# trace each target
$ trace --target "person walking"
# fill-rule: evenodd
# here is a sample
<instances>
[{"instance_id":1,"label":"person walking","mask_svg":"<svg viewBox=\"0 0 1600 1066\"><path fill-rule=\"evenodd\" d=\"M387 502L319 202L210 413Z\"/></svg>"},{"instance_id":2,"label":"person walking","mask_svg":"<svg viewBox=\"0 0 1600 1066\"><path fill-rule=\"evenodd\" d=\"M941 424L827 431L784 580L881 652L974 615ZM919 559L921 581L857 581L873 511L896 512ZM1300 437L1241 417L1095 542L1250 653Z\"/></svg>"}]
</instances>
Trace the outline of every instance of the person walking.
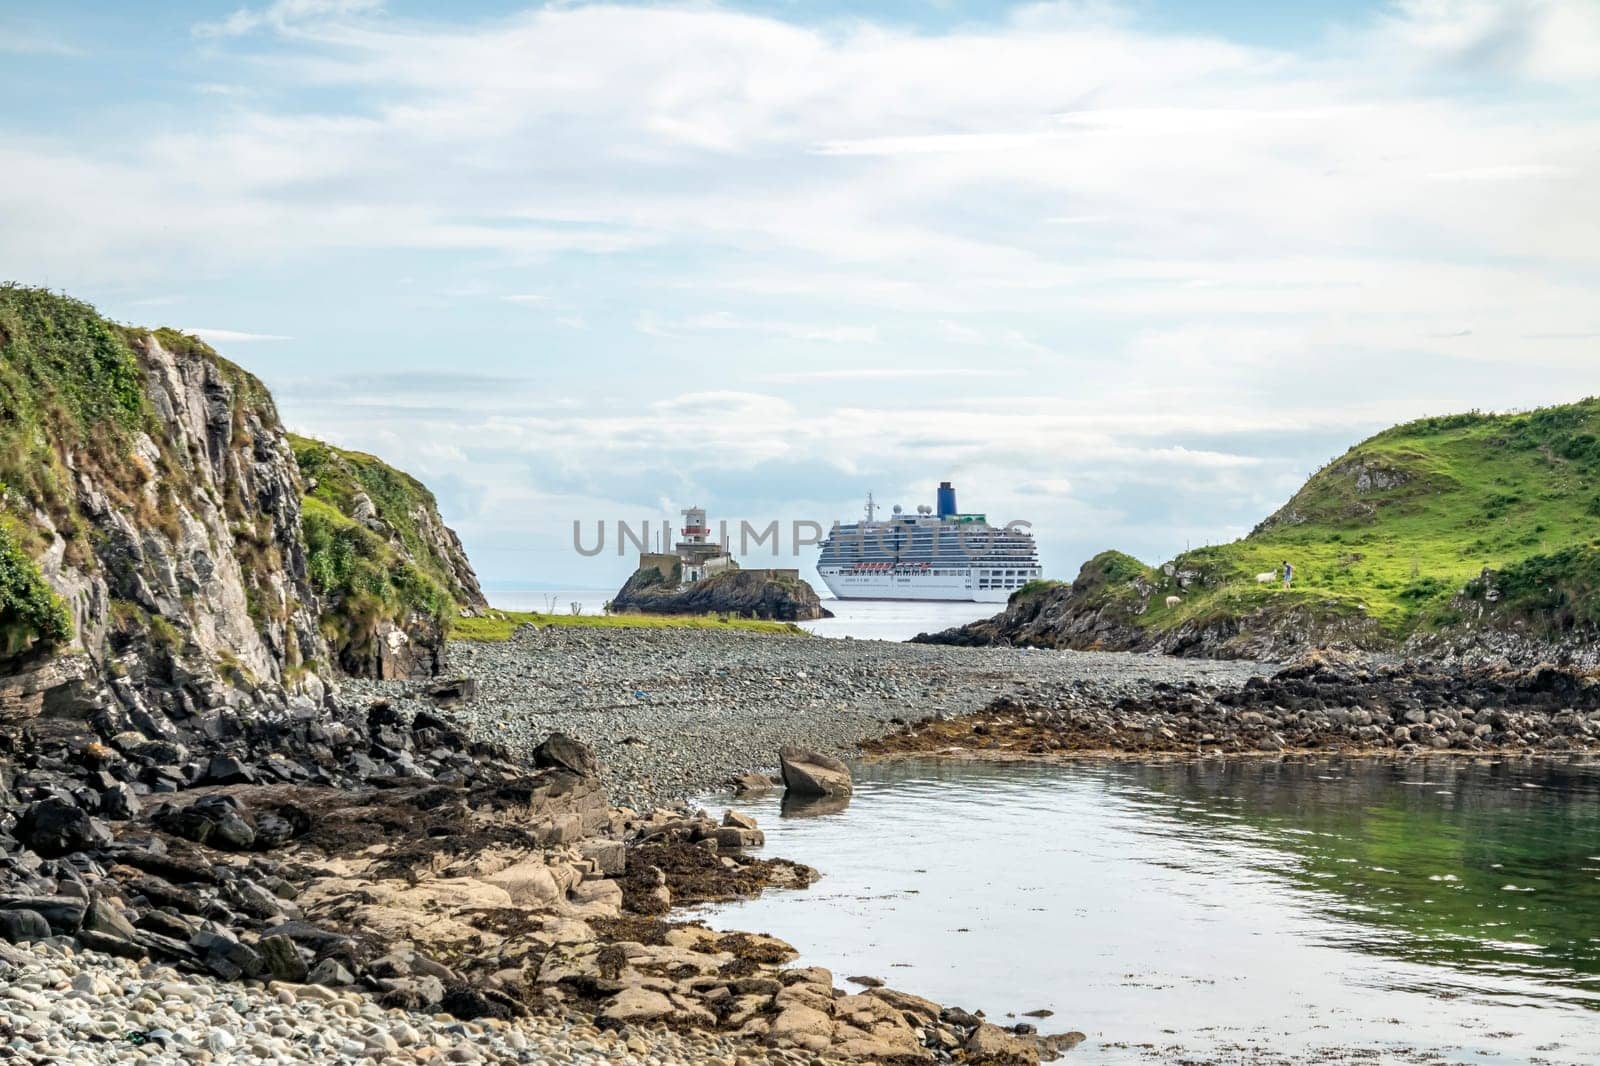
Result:
<instances>
[{"instance_id":1,"label":"person walking","mask_svg":"<svg viewBox=\"0 0 1600 1066\"><path fill-rule=\"evenodd\" d=\"M1294 570L1292 565L1288 560L1284 560L1282 569L1283 575L1283 588L1287 590L1291 588L1294 574Z\"/></svg>"}]
</instances>

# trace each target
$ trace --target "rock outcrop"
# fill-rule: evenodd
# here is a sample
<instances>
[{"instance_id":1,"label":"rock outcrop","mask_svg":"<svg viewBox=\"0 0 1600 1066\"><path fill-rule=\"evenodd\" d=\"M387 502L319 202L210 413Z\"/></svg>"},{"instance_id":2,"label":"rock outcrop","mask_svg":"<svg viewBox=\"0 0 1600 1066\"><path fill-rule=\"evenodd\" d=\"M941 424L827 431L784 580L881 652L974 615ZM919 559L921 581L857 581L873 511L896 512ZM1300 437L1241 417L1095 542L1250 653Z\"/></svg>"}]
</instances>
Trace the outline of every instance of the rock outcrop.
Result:
<instances>
[{"instance_id":1,"label":"rock outcrop","mask_svg":"<svg viewBox=\"0 0 1600 1066\"><path fill-rule=\"evenodd\" d=\"M824 797L829 798L849 796L854 789L849 767L839 760L817 752L793 746L784 746L779 752L781 773L786 790L790 794L803 797Z\"/></svg>"},{"instance_id":2,"label":"rock outcrop","mask_svg":"<svg viewBox=\"0 0 1600 1066\"><path fill-rule=\"evenodd\" d=\"M724 614L737 617L785 621L799 621L831 617L813 588L804 580L764 570L726 570L681 587L664 578L652 567L634 572L610 603L612 611L666 614Z\"/></svg>"},{"instance_id":3,"label":"rock outcrop","mask_svg":"<svg viewBox=\"0 0 1600 1066\"><path fill-rule=\"evenodd\" d=\"M377 677L432 676L443 667L445 631L458 606L481 606L483 596L455 538L441 523L431 497L402 474L384 466L379 476L411 488L406 514L391 520L374 513L366 526L313 495L267 388L194 337L167 330L137 330L109 323L79 302L40 290L0 288L0 723L101 716L154 737L253 705L320 704L338 672Z\"/></svg>"},{"instance_id":4,"label":"rock outcrop","mask_svg":"<svg viewBox=\"0 0 1600 1066\"><path fill-rule=\"evenodd\" d=\"M1240 687L1221 690L1192 682L1159 685L1147 696L1105 700L1064 692L1052 697L1001 698L977 714L956 718L926 719L863 747L876 754L976 752L1040 757L1076 753L1177 754L1227 754L1317 752L1425 754L1435 752L1548 754L1600 750L1600 679L1552 666L1512 671L1437 665L1426 669L1390 660L1312 652L1269 676L1254 677Z\"/></svg>"}]
</instances>

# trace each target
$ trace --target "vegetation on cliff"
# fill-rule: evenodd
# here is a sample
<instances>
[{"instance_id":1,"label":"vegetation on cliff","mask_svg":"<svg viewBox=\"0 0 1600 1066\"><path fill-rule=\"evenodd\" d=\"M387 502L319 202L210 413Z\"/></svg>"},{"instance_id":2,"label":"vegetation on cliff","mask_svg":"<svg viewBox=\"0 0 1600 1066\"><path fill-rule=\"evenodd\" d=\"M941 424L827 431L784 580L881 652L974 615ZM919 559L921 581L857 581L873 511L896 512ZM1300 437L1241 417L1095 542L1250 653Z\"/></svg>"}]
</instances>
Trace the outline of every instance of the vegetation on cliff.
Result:
<instances>
[{"instance_id":1,"label":"vegetation on cliff","mask_svg":"<svg viewBox=\"0 0 1600 1066\"><path fill-rule=\"evenodd\" d=\"M1323 468L1287 503L1242 540L1186 552L1161 567L1149 566L1115 551L1095 557L1071 585L1037 584L1020 591L984 636L1081 646L1159 647L1203 653L1252 653L1266 646L1327 642L1377 649L1398 647L1409 639L1461 629L1511 629L1559 640L1600 623L1600 398L1513 415L1471 414L1418 420L1378 433ZM1294 587L1285 590L1278 578L1285 560L1295 567Z\"/></svg>"},{"instance_id":2,"label":"vegetation on cliff","mask_svg":"<svg viewBox=\"0 0 1600 1066\"><path fill-rule=\"evenodd\" d=\"M66 608L45 582L33 561L24 553L4 521L0 519L0 661L32 651L48 652L66 643L71 637L71 620Z\"/></svg>"},{"instance_id":3,"label":"vegetation on cliff","mask_svg":"<svg viewBox=\"0 0 1600 1066\"><path fill-rule=\"evenodd\" d=\"M344 516L383 533L411 565L447 592L456 605L468 609L486 606L483 594L460 546L439 519L438 504L432 492L417 479L371 455L290 434L290 438L309 498L327 505Z\"/></svg>"},{"instance_id":4,"label":"vegetation on cliff","mask_svg":"<svg viewBox=\"0 0 1600 1066\"><path fill-rule=\"evenodd\" d=\"M67 465L67 456L82 457L107 474L108 488L130 502L137 496L142 472L127 462L134 432L148 424L142 373L122 330L103 320L88 304L43 290L0 284L0 491L5 511L17 516L24 546L38 547L33 511L42 512L69 541L69 551L76 560L87 558L86 531L75 503L74 477Z\"/></svg>"},{"instance_id":5,"label":"vegetation on cliff","mask_svg":"<svg viewBox=\"0 0 1600 1066\"><path fill-rule=\"evenodd\" d=\"M456 613L456 605L444 587L405 558L379 536L319 499L308 497L302 501L302 523L307 547L308 575L323 604L320 627L338 661L354 672L359 664L374 661L379 654L378 643L387 624L421 621L440 634L447 634Z\"/></svg>"},{"instance_id":6,"label":"vegetation on cliff","mask_svg":"<svg viewBox=\"0 0 1600 1066\"><path fill-rule=\"evenodd\" d=\"M183 662L170 661L172 677L242 674L263 682L301 677L335 660L351 672L393 675L438 668L446 628L459 610L486 606L460 542L441 520L432 494L413 479L369 456L286 435L266 385L191 335L170 329L143 330L106 321L90 305L43 289L0 285L0 657L65 648L76 628L90 658L115 673L107 653L136 656L158 648L177 649Z\"/></svg>"}]
</instances>

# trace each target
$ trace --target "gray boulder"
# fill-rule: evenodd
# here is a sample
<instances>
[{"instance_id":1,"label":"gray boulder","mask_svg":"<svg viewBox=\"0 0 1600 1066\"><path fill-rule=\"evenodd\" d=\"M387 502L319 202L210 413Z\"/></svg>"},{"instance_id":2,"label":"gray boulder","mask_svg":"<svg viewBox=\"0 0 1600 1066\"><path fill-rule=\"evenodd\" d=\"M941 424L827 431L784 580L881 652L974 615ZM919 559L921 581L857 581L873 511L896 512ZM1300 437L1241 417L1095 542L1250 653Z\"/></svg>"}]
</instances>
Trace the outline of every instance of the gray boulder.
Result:
<instances>
[{"instance_id":1,"label":"gray boulder","mask_svg":"<svg viewBox=\"0 0 1600 1066\"><path fill-rule=\"evenodd\" d=\"M0 910L0 939L16 944L27 943L47 939L53 934L47 920L37 911L26 909L14 910Z\"/></svg>"},{"instance_id":2,"label":"gray boulder","mask_svg":"<svg viewBox=\"0 0 1600 1066\"><path fill-rule=\"evenodd\" d=\"M108 828L72 803L58 797L51 797L30 804L22 813L15 831L17 838L44 857L56 857L109 845L113 838Z\"/></svg>"},{"instance_id":3,"label":"gray boulder","mask_svg":"<svg viewBox=\"0 0 1600 1066\"><path fill-rule=\"evenodd\" d=\"M829 797L848 796L854 791L849 768L841 761L814 751L793 746L784 746L779 752L782 777L787 791L795 795Z\"/></svg>"},{"instance_id":4,"label":"gray boulder","mask_svg":"<svg viewBox=\"0 0 1600 1066\"><path fill-rule=\"evenodd\" d=\"M598 771L598 763L592 751L580 742L560 732L551 734L533 753L535 765L542 768L564 768L583 776L594 776Z\"/></svg>"},{"instance_id":5,"label":"gray boulder","mask_svg":"<svg viewBox=\"0 0 1600 1066\"><path fill-rule=\"evenodd\" d=\"M268 972L277 980L299 984L306 983L308 976L308 966L297 945L290 938L279 935L271 935L262 938L257 946Z\"/></svg>"}]
</instances>

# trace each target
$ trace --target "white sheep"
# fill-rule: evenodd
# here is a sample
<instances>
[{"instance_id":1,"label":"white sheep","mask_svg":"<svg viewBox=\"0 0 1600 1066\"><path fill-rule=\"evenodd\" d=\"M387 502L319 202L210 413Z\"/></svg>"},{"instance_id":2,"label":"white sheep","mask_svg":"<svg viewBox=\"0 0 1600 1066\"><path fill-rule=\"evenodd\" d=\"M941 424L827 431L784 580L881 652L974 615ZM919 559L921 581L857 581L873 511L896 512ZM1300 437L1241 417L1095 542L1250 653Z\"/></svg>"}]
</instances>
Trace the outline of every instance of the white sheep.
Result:
<instances>
[{"instance_id":1,"label":"white sheep","mask_svg":"<svg viewBox=\"0 0 1600 1066\"><path fill-rule=\"evenodd\" d=\"M1165 606L1170 609L1176 607L1182 603L1182 597L1177 595L1170 595L1165 598Z\"/></svg>"},{"instance_id":2,"label":"white sheep","mask_svg":"<svg viewBox=\"0 0 1600 1066\"><path fill-rule=\"evenodd\" d=\"M1270 572L1266 572L1258 573L1255 578L1256 582L1260 584L1270 584L1277 580L1278 574L1274 571Z\"/></svg>"}]
</instances>

